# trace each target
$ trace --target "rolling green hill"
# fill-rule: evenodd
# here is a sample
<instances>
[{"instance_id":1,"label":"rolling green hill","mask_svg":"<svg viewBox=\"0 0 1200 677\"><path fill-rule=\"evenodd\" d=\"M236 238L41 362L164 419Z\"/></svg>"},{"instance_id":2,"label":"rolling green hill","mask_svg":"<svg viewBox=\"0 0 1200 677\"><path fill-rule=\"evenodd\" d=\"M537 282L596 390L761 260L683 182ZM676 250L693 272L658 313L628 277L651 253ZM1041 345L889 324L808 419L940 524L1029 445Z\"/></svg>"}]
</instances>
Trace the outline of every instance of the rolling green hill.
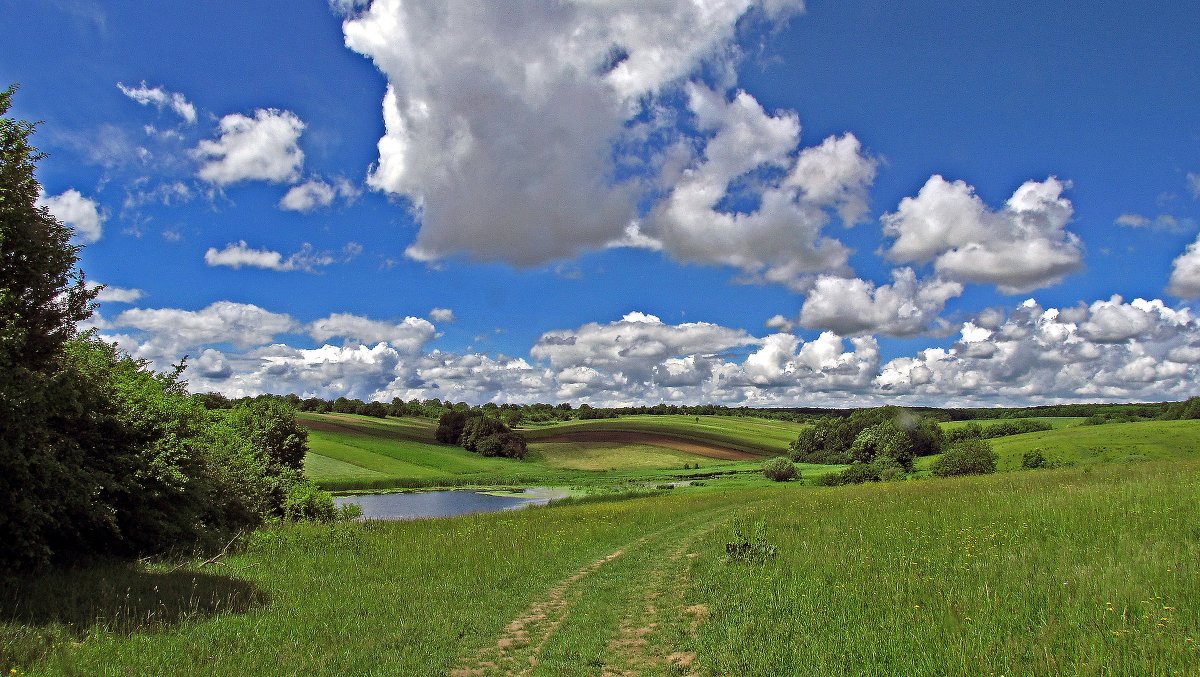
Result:
<instances>
[{"instance_id":1,"label":"rolling green hill","mask_svg":"<svg viewBox=\"0 0 1200 677\"><path fill-rule=\"evenodd\" d=\"M588 431L640 432L661 434L705 444L710 444L758 455L772 456L785 453L789 445L805 426L791 422L749 417L658 415L636 415L612 419L571 421L519 430L531 442L568 433Z\"/></svg>"},{"instance_id":2,"label":"rolling green hill","mask_svg":"<svg viewBox=\"0 0 1200 677\"><path fill-rule=\"evenodd\" d=\"M1150 460L1192 459L1200 457L1200 420L1182 421L1154 421L1061 428L1054 430L993 439L992 443L999 456L998 470L1019 469L1023 453L1038 447L1050 458L1080 464Z\"/></svg>"},{"instance_id":3,"label":"rolling green hill","mask_svg":"<svg viewBox=\"0 0 1200 677\"><path fill-rule=\"evenodd\" d=\"M795 424L763 419L724 417L634 416L617 420L575 421L519 431L529 440L529 455L524 461L483 457L460 448L435 442L436 421L420 418L373 418L348 414L301 414L297 420L310 430L310 451L305 460L306 473L324 487L334 490L460 485L621 483L639 481L672 481L684 476L717 472L757 472L761 456L782 453L801 427ZM812 466L811 473L827 472L828 468Z\"/></svg>"}]
</instances>

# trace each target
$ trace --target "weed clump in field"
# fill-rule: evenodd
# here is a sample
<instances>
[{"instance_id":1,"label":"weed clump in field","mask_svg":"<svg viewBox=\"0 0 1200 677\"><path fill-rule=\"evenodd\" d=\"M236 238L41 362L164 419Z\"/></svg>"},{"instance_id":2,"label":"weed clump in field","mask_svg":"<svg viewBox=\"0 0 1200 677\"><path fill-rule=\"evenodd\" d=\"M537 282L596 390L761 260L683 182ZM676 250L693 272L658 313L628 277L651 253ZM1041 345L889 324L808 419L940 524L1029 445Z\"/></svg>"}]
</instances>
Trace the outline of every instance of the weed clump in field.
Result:
<instances>
[{"instance_id":1,"label":"weed clump in field","mask_svg":"<svg viewBox=\"0 0 1200 677\"><path fill-rule=\"evenodd\" d=\"M736 518L733 523L734 535L733 542L726 543L726 554L722 562L729 563L739 563L760 564L777 557L777 547L766 540L766 520L756 520L751 529L743 518Z\"/></svg>"},{"instance_id":2,"label":"weed clump in field","mask_svg":"<svg viewBox=\"0 0 1200 677\"><path fill-rule=\"evenodd\" d=\"M1021 466L1024 469L1033 469L1056 468L1071 464L1054 458L1046 456L1043 450L1039 447L1027 451L1023 454Z\"/></svg>"}]
</instances>

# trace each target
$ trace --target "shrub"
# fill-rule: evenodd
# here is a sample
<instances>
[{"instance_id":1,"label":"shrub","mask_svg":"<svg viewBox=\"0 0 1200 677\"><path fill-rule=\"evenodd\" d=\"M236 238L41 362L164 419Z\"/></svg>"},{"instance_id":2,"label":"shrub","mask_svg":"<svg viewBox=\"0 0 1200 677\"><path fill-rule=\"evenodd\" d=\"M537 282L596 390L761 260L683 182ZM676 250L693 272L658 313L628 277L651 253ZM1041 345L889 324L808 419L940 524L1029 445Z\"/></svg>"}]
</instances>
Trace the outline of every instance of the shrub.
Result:
<instances>
[{"instance_id":1,"label":"shrub","mask_svg":"<svg viewBox=\"0 0 1200 677\"><path fill-rule=\"evenodd\" d=\"M896 422L888 421L863 430L855 439L849 453L856 464L870 464L878 458L888 458L907 470L911 469L915 453L915 448L912 436Z\"/></svg>"},{"instance_id":2,"label":"shrub","mask_svg":"<svg viewBox=\"0 0 1200 677\"><path fill-rule=\"evenodd\" d=\"M325 522L332 522L343 518L344 512L335 505L332 495L328 492L321 490L312 480L304 480L293 483L283 503L283 518L288 521L302 521L307 520Z\"/></svg>"},{"instance_id":3,"label":"shrub","mask_svg":"<svg viewBox=\"0 0 1200 677\"><path fill-rule=\"evenodd\" d=\"M763 470L764 476L773 481L777 482L781 482L799 478L800 474L793 463L788 458L782 457L776 457L766 461L763 465Z\"/></svg>"},{"instance_id":4,"label":"shrub","mask_svg":"<svg viewBox=\"0 0 1200 677\"><path fill-rule=\"evenodd\" d=\"M483 456L512 458L520 460L524 459L527 454L527 445L525 439L518 434L510 431L506 431L492 434L478 442L475 450Z\"/></svg>"},{"instance_id":5,"label":"shrub","mask_svg":"<svg viewBox=\"0 0 1200 677\"><path fill-rule=\"evenodd\" d=\"M871 481L880 481L879 467L875 465L866 463L855 463L842 471L839 478L841 484L859 484Z\"/></svg>"},{"instance_id":6,"label":"shrub","mask_svg":"<svg viewBox=\"0 0 1200 677\"><path fill-rule=\"evenodd\" d=\"M985 439L964 441L944 452L939 458L934 461L932 469L934 474L942 477L963 475L984 474L995 472L997 459L997 454Z\"/></svg>"},{"instance_id":7,"label":"shrub","mask_svg":"<svg viewBox=\"0 0 1200 677\"><path fill-rule=\"evenodd\" d=\"M1028 469L1037 469L1046 467L1047 463L1044 453L1039 447L1025 452L1022 458L1022 467Z\"/></svg>"}]
</instances>

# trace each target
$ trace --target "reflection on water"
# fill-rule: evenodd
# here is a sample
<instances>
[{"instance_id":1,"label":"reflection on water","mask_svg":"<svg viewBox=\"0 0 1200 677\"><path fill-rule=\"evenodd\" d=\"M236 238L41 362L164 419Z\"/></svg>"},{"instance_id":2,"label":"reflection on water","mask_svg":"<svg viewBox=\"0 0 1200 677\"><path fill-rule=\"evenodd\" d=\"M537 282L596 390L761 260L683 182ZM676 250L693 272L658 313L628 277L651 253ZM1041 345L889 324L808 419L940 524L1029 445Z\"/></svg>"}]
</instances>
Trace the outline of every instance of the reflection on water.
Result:
<instances>
[{"instance_id":1,"label":"reflection on water","mask_svg":"<svg viewBox=\"0 0 1200 677\"><path fill-rule=\"evenodd\" d=\"M447 517L472 513L491 512L516 509L532 505L546 504L553 496L545 492L526 491L525 496L495 496L473 491L460 490L344 496L335 499L338 504L355 503L361 507L365 519L397 520L436 517Z\"/></svg>"}]
</instances>

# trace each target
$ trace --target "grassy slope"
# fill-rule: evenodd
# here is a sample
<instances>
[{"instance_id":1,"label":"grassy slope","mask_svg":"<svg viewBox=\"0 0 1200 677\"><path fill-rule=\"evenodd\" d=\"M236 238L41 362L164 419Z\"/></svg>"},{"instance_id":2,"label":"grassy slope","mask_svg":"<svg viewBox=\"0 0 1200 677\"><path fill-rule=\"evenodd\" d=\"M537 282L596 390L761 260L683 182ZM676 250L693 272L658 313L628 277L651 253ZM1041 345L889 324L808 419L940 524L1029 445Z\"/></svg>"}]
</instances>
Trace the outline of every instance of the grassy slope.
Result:
<instances>
[{"instance_id":1,"label":"grassy slope","mask_svg":"<svg viewBox=\"0 0 1200 677\"><path fill-rule=\"evenodd\" d=\"M567 484L622 483L639 480L668 481L686 474L682 466L698 464L703 471L757 471L757 462L727 462L681 451L646 445L537 441L564 432L615 430L658 433L691 441L706 442L759 454L781 452L795 436L800 425L755 418L709 417L655 416L635 416L618 420L578 421L521 431L530 441L530 456L524 461L482 457L453 446L434 443L435 421L410 417L380 419L344 414L300 414L299 421L310 425L310 452L306 460L307 473L327 488L342 489L471 484L547 483ZM809 474L820 474L828 469L814 466Z\"/></svg>"},{"instance_id":2,"label":"grassy slope","mask_svg":"<svg viewBox=\"0 0 1200 677\"><path fill-rule=\"evenodd\" d=\"M520 430L530 441L570 432L593 431L619 431L659 433L697 442L710 443L761 455L775 455L784 453L791 442L795 440L803 425L789 422L749 417L658 415L637 415L610 419L572 421Z\"/></svg>"},{"instance_id":3,"label":"grassy slope","mask_svg":"<svg viewBox=\"0 0 1200 677\"><path fill-rule=\"evenodd\" d=\"M158 574L100 570L47 579L20 598L25 607L92 595L93 617L136 619L111 627L75 613L76 630L47 620L13 623L9 607L0 604L0 655L26 657L17 665L22 674L436 674L494 659L513 619L550 616L527 626L528 640L504 645L534 675L598 675L606 666L646 674L826 675L831 674L955 674L1168 675L1200 672L1200 531L1192 518L1200 493L1200 462L1146 463L824 489L784 485L730 492L703 487L659 497L416 522L289 527L258 533L250 550L227 559L228 567L195 567L175 575L193 588L158 586ZM778 559L763 566L721 563L733 518L766 519L768 540L778 547ZM557 590L563 591L559 605L535 604ZM181 623L170 611L180 606L194 615ZM597 568L593 563L619 551L621 555ZM148 616L153 633L136 629ZM537 634L553 621L554 633Z\"/></svg>"},{"instance_id":4,"label":"grassy slope","mask_svg":"<svg viewBox=\"0 0 1200 677\"><path fill-rule=\"evenodd\" d=\"M1200 457L1200 421L1155 421L1075 427L1020 435L992 440L993 447L1000 456L998 467L1002 470L1019 468L1023 453L1037 447L1054 459L1076 463L1119 462L1152 459L1183 459Z\"/></svg>"}]
</instances>

